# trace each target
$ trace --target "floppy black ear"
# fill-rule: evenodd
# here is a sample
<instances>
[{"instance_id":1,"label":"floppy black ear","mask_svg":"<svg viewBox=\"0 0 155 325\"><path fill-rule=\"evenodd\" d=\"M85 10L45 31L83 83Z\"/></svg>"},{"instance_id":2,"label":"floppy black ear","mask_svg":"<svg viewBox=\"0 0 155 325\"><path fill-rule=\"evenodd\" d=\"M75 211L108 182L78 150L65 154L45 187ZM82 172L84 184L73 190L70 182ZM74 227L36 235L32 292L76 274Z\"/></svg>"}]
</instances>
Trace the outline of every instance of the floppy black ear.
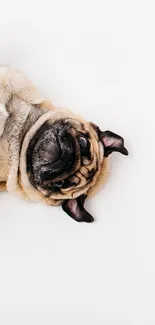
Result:
<instances>
[{"instance_id":1,"label":"floppy black ear","mask_svg":"<svg viewBox=\"0 0 155 325\"><path fill-rule=\"evenodd\" d=\"M81 195L81 196L75 199L67 200L64 201L62 205L62 208L70 217L79 222L84 221L89 223L94 221L94 219L84 208L84 202L86 197L85 195Z\"/></svg>"},{"instance_id":2,"label":"floppy black ear","mask_svg":"<svg viewBox=\"0 0 155 325\"><path fill-rule=\"evenodd\" d=\"M124 139L120 136L110 131L103 131L105 132L100 131L100 136L104 145L105 152L104 156L106 157L110 154L115 151L115 152L119 152L123 154L124 155L128 155L128 151L124 146Z\"/></svg>"}]
</instances>

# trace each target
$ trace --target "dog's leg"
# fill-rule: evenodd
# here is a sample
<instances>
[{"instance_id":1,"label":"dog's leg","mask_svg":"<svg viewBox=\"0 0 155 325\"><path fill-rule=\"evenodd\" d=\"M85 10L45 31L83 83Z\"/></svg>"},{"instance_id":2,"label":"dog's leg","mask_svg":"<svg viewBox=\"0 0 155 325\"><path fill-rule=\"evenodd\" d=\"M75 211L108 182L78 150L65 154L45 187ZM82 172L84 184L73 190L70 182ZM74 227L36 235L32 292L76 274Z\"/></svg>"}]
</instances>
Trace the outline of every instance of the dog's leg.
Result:
<instances>
[{"instance_id":1,"label":"dog's leg","mask_svg":"<svg viewBox=\"0 0 155 325\"><path fill-rule=\"evenodd\" d=\"M42 97L37 89L33 84L22 71L6 66L0 66L0 103L4 105L6 105L13 95L14 95L19 98L23 101L28 104L37 105L41 108L47 110L55 110L55 108L51 102L46 100Z\"/></svg>"},{"instance_id":2,"label":"dog's leg","mask_svg":"<svg viewBox=\"0 0 155 325\"><path fill-rule=\"evenodd\" d=\"M6 72L3 76L3 79L5 83L5 87L3 87L3 90L11 95L15 95L21 99L23 101L24 101L29 104L41 104L44 99L45 98L41 97L39 92L33 84L22 71L8 67Z\"/></svg>"}]
</instances>

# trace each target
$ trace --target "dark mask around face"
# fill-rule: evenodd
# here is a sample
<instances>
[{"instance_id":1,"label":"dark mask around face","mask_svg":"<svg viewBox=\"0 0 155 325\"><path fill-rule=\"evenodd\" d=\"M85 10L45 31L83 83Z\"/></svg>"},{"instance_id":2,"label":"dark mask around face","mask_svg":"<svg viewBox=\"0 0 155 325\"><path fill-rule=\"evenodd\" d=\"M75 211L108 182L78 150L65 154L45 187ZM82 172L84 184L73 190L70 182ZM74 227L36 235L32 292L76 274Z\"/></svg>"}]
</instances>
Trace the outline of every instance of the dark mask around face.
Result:
<instances>
[{"instance_id":1,"label":"dark mask around face","mask_svg":"<svg viewBox=\"0 0 155 325\"><path fill-rule=\"evenodd\" d=\"M74 137L70 133L68 129L68 125L64 126L60 122L53 125L49 125L46 122L36 133L36 134L31 141L27 153L27 167L28 171L31 175L31 181L36 185L43 185L46 189L46 185L48 185L54 179L61 176L61 174L70 170L73 166L76 158L75 141Z\"/></svg>"}]
</instances>

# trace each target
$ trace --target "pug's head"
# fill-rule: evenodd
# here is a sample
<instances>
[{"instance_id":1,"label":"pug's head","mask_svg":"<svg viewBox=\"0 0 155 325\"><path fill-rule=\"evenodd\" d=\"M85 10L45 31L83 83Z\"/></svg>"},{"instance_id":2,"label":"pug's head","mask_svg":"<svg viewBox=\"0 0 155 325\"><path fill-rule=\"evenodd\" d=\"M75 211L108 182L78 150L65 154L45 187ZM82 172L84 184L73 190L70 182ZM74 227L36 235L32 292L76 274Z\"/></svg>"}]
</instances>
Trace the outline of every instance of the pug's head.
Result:
<instances>
[{"instance_id":1,"label":"pug's head","mask_svg":"<svg viewBox=\"0 0 155 325\"><path fill-rule=\"evenodd\" d=\"M45 122L38 130L30 142L27 152L27 170L30 181L35 188L44 194L44 196L57 200L61 200L62 207L65 212L77 221L82 221L91 222L95 219L84 209L84 203L89 189L94 186L100 173L103 160L108 157L108 155L115 151L116 151L128 156L128 152L124 145L124 141L122 137L110 131L102 131L95 125L91 123L84 123L73 118L62 118L53 123Z\"/></svg>"}]
</instances>

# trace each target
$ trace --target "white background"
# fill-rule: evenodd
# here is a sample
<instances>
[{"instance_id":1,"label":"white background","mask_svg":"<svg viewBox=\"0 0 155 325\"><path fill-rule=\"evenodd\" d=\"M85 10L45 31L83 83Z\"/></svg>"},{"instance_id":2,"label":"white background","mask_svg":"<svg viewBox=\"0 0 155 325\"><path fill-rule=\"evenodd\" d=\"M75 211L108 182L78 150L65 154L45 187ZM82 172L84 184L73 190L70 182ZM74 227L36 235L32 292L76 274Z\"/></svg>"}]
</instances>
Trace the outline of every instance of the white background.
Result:
<instances>
[{"instance_id":1,"label":"white background","mask_svg":"<svg viewBox=\"0 0 155 325\"><path fill-rule=\"evenodd\" d=\"M97 1L81 0L33 1L1 1L0 14L0 63L22 68L41 90L44 96L51 99L55 105L71 108L100 126L102 130L109 129L123 136L130 154L129 158L114 153L110 158L110 176L107 184L100 193L86 203L86 207L96 220L93 224L77 223L70 218L59 208L27 203L4 193L0 195L0 324L65 325L136 325L140 324L155 325L155 213L154 204L155 158L154 147L155 131L154 122L155 100L155 36L154 1Z\"/></svg>"}]
</instances>

